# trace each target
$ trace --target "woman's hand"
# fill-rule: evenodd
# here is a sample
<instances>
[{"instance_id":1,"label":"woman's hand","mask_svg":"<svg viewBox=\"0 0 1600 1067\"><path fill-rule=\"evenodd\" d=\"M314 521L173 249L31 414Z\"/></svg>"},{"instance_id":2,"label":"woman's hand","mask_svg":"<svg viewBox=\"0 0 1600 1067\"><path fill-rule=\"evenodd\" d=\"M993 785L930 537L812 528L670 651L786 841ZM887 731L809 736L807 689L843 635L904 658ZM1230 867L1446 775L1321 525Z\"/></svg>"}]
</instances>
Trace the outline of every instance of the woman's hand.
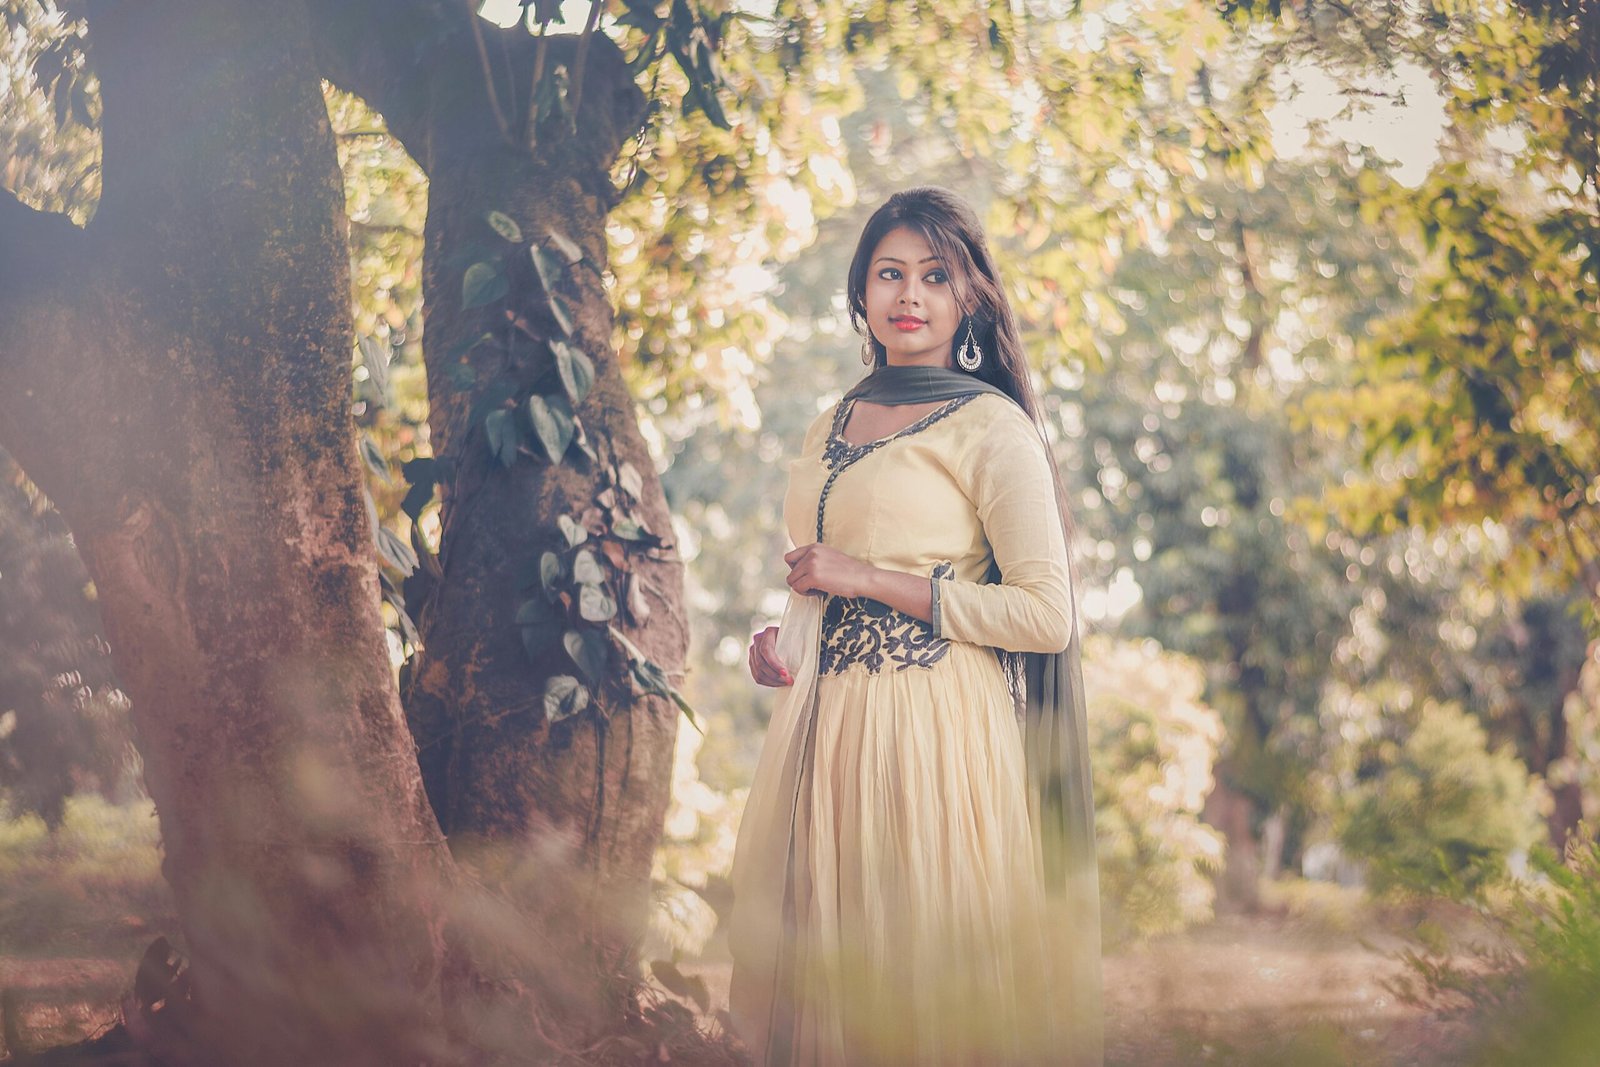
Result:
<instances>
[{"instance_id":1,"label":"woman's hand","mask_svg":"<svg viewBox=\"0 0 1600 1067\"><path fill-rule=\"evenodd\" d=\"M793 680L788 671L777 655L776 646L778 627L770 626L754 635L749 650L749 663L752 676L759 685L774 687L793 685Z\"/></svg>"},{"instance_id":2,"label":"woman's hand","mask_svg":"<svg viewBox=\"0 0 1600 1067\"><path fill-rule=\"evenodd\" d=\"M844 597L857 597L869 595L872 579L878 570L873 566L820 543L813 543L796 548L784 556L791 569L787 582L791 589L800 594L826 593Z\"/></svg>"}]
</instances>

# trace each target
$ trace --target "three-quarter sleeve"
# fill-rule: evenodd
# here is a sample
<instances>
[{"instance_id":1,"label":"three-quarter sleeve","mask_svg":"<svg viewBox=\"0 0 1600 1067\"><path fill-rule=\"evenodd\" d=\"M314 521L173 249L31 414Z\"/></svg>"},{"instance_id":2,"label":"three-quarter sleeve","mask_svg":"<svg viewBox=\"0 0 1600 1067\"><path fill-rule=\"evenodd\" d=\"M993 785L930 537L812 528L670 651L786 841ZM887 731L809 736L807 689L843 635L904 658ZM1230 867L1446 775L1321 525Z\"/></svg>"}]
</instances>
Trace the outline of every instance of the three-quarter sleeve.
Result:
<instances>
[{"instance_id":1,"label":"three-quarter sleeve","mask_svg":"<svg viewBox=\"0 0 1600 1067\"><path fill-rule=\"evenodd\" d=\"M1074 608L1067 554L1047 451L1035 427L1019 409L998 409L963 455L959 471L1001 572L1000 584L937 577L933 581L933 628L938 636L1020 652L1061 652L1069 645L1074 631Z\"/></svg>"}]
</instances>

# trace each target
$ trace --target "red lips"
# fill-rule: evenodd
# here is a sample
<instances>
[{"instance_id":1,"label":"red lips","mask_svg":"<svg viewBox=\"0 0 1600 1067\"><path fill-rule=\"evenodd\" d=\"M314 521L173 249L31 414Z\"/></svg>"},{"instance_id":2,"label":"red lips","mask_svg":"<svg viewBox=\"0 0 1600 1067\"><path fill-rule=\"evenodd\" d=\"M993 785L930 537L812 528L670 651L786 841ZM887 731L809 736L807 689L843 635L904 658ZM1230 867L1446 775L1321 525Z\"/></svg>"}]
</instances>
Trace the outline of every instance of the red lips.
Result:
<instances>
[{"instance_id":1,"label":"red lips","mask_svg":"<svg viewBox=\"0 0 1600 1067\"><path fill-rule=\"evenodd\" d=\"M891 324L901 331L908 332L918 329L926 325L925 320L912 316L898 316L890 319Z\"/></svg>"}]
</instances>

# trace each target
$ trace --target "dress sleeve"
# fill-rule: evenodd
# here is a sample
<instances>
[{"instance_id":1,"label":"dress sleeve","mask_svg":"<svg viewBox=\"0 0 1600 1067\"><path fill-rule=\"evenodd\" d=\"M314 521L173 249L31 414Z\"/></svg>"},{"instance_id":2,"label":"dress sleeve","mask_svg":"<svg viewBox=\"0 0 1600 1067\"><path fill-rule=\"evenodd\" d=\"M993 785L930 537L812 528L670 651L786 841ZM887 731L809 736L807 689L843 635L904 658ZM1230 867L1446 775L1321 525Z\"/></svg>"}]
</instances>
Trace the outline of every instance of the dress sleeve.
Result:
<instances>
[{"instance_id":1,"label":"dress sleeve","mask_svg":"<svg viewBox=\"0 0 1600 1067\"><path fill-rule=\"evenodd\" d=\"M936 576L932 579L933 629L939 637L987 645L1015 652L1062 652L1070 643L1074 630L1074 608L1067 554L1048 456L1043 441L1030 421L1017 410L985 421L980 438L968 447L959 465L963 484L972 500L1002 577L998 584Z\"/></svg>"}]
</instances>

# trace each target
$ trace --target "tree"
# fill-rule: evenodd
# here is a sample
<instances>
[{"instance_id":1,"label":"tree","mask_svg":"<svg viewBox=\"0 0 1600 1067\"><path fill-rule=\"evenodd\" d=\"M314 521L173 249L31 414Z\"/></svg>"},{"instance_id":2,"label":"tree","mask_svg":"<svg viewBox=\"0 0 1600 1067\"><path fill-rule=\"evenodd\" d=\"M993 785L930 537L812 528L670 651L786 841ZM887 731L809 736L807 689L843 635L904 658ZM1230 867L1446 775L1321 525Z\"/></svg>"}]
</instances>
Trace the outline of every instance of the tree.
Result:
<instances>
[{"instance_id":1,"label":"tree","mask_svg":"<svg viewBox=\"0 0 1600 1067\"><path fill-rule=\"evenodd\" d=\"M87 228L0 197L0 439L66 516L94 583L118 672L131 695L148 786L160 813L168 877L183 918L195 986L226 1024L208 1035L233 1060L343 1057L346 1062L394 1062L445 1031L445 893L456 877L426 801L385 657L371 553L348 417L350 323L340 189L303 6L167 1L143 6L91 5L96 72L104 89L104 194Z\"/></svg>"},{"instance_id":2,"label":"tree","mask_svg":"<svg viewBox=\"0 0 1600 1067\"><path fill-rule=\"evenodd\" d=\"M640 911L668 779L683 612L665 507L613 346L604 233L618 155L645 113L637 73L679 93L708 124L687 159L700 166L692 188L733 189L765 130L791 135L805 72L896 55L926 120L966 148L1019 164L994 201L1024 243L1065 221L1028 294L1060 338L1082 338L1074 251L1126 226L1169 193L1159 167L1237 148L1235 132L1189 102L1194 53L1220 26L1154 5L1082 37L1053 32L1066 11L1052 3L911 11L898 4L808 6L775 14L772 33L729 52L750 87L764 70L777 90L749 94L742 137L728 143L717 50L744 20L687 4L626 3L606 33L599 3L579 36L546 34L555 5L534 5L540 36L486 28L468 6L439 3L222 6L168 0L136 14L108 4L85 5L104 102L105 195L84 232L7 197L0 206L8 312L0 329L0 437L60 505L85 552L129 689L203 1000L251 1017L308 1020L296 1033L320 1057L345 1040L327 1014L361 995L351 1059L391 1057L483 1021L469 1004L486 972L453 892L462 882L419 784L459 839L527 835L550 862L533 887L534 909L561 965L622 962ZM372 587L378 582L347 414L350 337L340 207L318 73L373 104L430 180L424 279L432 455L407 471L423 506L430 483L442 485L443 540L422 552L404 594L425 650L406 678L407 716L424 756L418 776L391 685ZM539 987L538 1003L570 1007L569 1030L583 1031L602 1008L599 981ZM1145 82L1142 69L1172 48L1171 81ZM219 1039L236 1050L267 1036L247 1026ZM100 353L80 376L64 354ZM409 567L407 552L379 536L388 556ZM218 881L239 894L211 907ZM332 784L363 786L334 804Z\"/></svg>"}]
</instances>

